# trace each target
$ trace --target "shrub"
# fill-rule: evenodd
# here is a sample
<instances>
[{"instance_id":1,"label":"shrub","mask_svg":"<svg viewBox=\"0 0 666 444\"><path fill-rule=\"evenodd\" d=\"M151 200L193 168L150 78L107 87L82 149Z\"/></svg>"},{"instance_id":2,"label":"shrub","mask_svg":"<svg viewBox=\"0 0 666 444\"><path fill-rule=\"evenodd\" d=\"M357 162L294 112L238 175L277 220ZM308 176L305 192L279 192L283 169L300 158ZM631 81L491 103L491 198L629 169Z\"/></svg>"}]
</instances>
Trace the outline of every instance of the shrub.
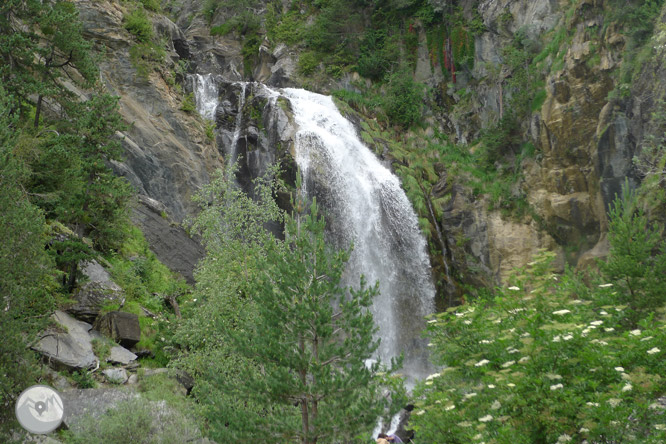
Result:
<instances>
[{"instance_id":1,"label":"shrub","mask_svg":"<svg viewBox=\"0 0 666 444\"><path fill-rule=\"evenodd\" d=\"M431 346L444 370L428 377L415 392L418 400L410 421L420 442L486 442L524 444L539 442L621 442L662 443L666 437L663 408L656 400L663 395L663 375L666 370L663 346L666 341L666 325L663 319L644 318L635 329L622 327L632 315L627 306L613 303L613 293L625 291L622 287L592 278L591 285L569 271L562 278L550 273L549 264L554 254L548 253L540 256L524 271L512 278L510 287L471 303L449 309L428 321Z\"/></svg>"},{"instance_id":2,"label":"shrub","mask_svg":"<svg viewBox=\"0 0 666 444\"><path fill-rule=\"evenodd\" d=\"M310 75L314 73L318 66L320 62L320 56L316 53L312 51L308 51L300 54L298 62L298 71L303 75Z\"/></svg>"},{"instance_id":3,"label":"shrub","mask_svg":"<svg viewBox=\"0 0 666 444\"><path fill-rule=\"evenodd\" d=\"M153 29L152 24L148 18L143 8L137 8L124 17L125 29L127 30L136 37L138 41L146 43L150 41L153 35Z\"/></svg>"},{"instance_id":4,"label":"shrub","mask_svg":"<svg viewBox=\"0 0 666 444\"><path fill-rule=\"evenodd\" d=\"M409 127L420 118L423 99L423 92L422 85L414 81L410 72L406 69L403 69L391 75L387 87L387 91L384 102L384 108L390 120L405 128Z\"/></svg>"},{"instance_id":5,"label":"shrub","mask_svg":"<svg viewBox=\"0 0 666 444\"><path fill-rule=\"evenodd\" d=\"M185 112L190 113L194 113L192 112L196 111L196 106L195 102L194 95L193 93L189 93L187 94L186 94L181 105L180 109Z\"/></svg>"}]
</instances>

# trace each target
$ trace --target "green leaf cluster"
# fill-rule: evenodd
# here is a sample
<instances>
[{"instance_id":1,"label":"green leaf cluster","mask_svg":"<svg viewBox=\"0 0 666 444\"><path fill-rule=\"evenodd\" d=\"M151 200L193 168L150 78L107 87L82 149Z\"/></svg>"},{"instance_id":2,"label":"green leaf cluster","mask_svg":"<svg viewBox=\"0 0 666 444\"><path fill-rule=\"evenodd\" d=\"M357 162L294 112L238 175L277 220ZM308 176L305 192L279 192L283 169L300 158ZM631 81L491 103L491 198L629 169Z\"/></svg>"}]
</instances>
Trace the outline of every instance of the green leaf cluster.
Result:
<instances>
[{"instance_id":1,"label":"green leaf cluster","mask_svg":"<svg viewBox=\"0 0 666 444\"><path fill-rule=\"evenodd\" d=\"M428 334L442 371L430 376L415 392L418 398L412 420L419 442L465 442L510 443L603 441L657 443L666 439L665 408L658 400L664 393L666 326L663 286L666 282L663 268L664 252L640 213L636 211L629 193L624 200L617 200L611 214L611 256L606 264L600 264L603 275L583 277L569 271L560 277L549 271L553 253L543 253L510 280L511 286L488 294L472 302L436 315L429 321Z\"/></svg>"}]
</instances>

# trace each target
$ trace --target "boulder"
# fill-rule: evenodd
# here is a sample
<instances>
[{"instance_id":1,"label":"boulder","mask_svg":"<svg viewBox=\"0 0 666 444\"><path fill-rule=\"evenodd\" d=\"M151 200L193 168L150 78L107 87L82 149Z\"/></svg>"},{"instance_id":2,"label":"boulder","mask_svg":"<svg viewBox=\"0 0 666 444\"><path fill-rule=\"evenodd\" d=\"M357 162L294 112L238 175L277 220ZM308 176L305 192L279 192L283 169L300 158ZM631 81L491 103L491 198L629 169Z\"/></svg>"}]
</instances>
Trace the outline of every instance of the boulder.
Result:
<instances>
[{"instance_id":1,"label":"boulder","mask_svg":"<svg viewBox=\"0 0 666 444\"><path fill-rule=\"evenodd\" d=\"M94 260L81 263L81 271L87 277L87 281L72 295L77 302L67 310L78 318L88 322L94 322L102 307L108 303L122 300L123 296L122 290L111 278L108 272L97 261Z\"/></svg>"},{"instance_id":2,"label":"boulder","mask_svg":"<svg viewBox=\"0 0 666 444\"><path fill-rule=\"evenodd\" d=\"M108 362L115 364L127 365L136 360L138 356L125 348L121 346L115 346L110 349L110 354L107 359L107 363Z\"/></svg>"},{"instance_id":3,"label":"boulder","mask_svg":"<svg viewBox=\"0 0 666 444\"><path fill-rule=\"evenodd\" d=\"M68 429L74 429L86 415L90 415L96 418L101 416L108 410L115 407L119 403L136 397L136 393L120 388L105 388L101 389L80 389L64 391L60 393L65 407L63 422Z\"/></svg>"},{"instance_id":4,"label":"boulder","mask_svg":"<svg viewBox=\"0 0 666 444\"><path fill-rule=\"evenodd\" d=\"M109 355L106 358L106 362L114 364L120 364L126 366L135 361L138 357L137 355L123 347L119 345L114 345L116 346L111 347ZM89 333L92 339L97 339L103 341L108 340L99 332L95 330L91 330Z\"/></svg>"},{"instance_id":5,"label":"boulder","mask_svg":"<svg viewBox=\"0 0 666 444\"><path fill-rule=\"evenodd\" d=\"M128 380L128 376L127 371L123 368L110 368L102 371L102 372L109 382L117 384L124 384Z\"/></svg>"},{"instance_id":6,"label":"boulder","mask_svg":"<svg viewBox=\"0 0 666 444\"><path fill-rule=\"evenodd\" d=\"M137 314L116 311L108 313L97 319L94 325L96 329L104 335L110 337L125 347L131 347L139 342L141 331Z\"/></svg>"},{"instance_id":7,"label":"boulder","mask_svg":"<svg viewBox=\"0 0 666 444\"><path fill-rule=\"evenodd\" d=\"M44 355L48 362L55 367L62 367L72 369L84 369L92 367L97 363L97 359L93 351L90 336L88 332L92 327L87 323L75 319L66 313L61 311L56 311L52 316L53 320L57 323L56 327L50 328L45 331L33 349Z\"/></svg>"}]
</instances>

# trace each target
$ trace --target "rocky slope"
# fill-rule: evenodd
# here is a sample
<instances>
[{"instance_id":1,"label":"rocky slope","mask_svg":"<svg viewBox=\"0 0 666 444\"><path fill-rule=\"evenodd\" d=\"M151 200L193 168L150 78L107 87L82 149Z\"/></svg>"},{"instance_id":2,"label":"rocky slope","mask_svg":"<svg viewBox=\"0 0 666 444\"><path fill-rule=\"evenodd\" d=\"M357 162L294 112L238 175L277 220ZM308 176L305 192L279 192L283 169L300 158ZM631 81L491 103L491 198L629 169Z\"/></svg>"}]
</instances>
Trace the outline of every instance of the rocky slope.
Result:
<instances>
[{"instance_id":1,"label":"rocky slope","mask_svg":"<svg viewBox=\"0 0 666 444\"><path fill-rule=\"evenodd\" d=\"M663 25L658 25L648 59L628 86L617 78L626 68L627 35L609 14L613 4L610 0L554 1L485 0L460 2L467 18L479 17L485 29L475 37L474 68L459 73L457 85L447 84L439 69L433 68L424 28L419 30L414 78L439 90L448 107L428 120L437 130L447 132L460 144L471 144L483 130L498 122L509 96L506 85L515 73L505 65L503 48L510 46L518 33L542 51L560 35L565 37L538 65L544 86L533 84L533 94L543 94L542 104L519 123L523 139L532 143L536 154L521 160L522 177L512 191L525 196L532 211L518 218L488 208L488 204L441 169L435 195L450 197L442 208L441 226L450 248L449 264L470 282L490 284L504 282L513 268L527 263L540 248L558 251L559 264L586 265L606 253L606 209L626 178L634 185L641 181L632 159L640 152L642 140L656 127L651 116L663 98L666 80L663 58ZM178 226L193 209L191 197L199 186L208 181L211 171L222 166L231 126L238 111L238 87L233 81L254 80L276 86L314 85L297 72L298 50L265 38L247 71L243 66L242 43L232 35L213 37L198 2L172 2L167 8L174 20L153 12L149 15L166 53L165 60L145 77L139 76L130 56L134 37L123 28L123 16L130 6L112 1L76 0L88 35L104 52L101 77L108 90L121 97L121 111L131 126L124 136L126 160L114 167L131 181L141 196L135 217L163 261L191 279L191 269L202 251ZM247 117L243 129L245 161L243 175L246 184L269 160L289 158L289 113L286 109L281 121L271 121L265 110L265 101L250 88L245 92ZM191 72L214 73L223 80L216 124L220 130L216 143L206 136L206 124L198 116L181 110L190 84L183 66ZM352 75L313 83L322 92L349 86ZM219 12L215 20L224 22L224 12ZM461 90L471 93L471 99L462 97Z\"/></svg>"}]
</instances>

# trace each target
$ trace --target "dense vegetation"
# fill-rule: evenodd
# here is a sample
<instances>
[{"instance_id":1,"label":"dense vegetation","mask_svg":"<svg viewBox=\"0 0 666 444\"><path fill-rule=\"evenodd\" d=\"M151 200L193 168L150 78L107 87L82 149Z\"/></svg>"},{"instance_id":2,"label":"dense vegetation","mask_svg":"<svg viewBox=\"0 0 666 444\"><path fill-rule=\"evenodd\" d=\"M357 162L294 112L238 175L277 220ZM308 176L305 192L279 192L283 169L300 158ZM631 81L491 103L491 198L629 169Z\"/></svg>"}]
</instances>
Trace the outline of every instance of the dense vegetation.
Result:
<instances>
[{"instance_id":1,"label":"dense vegetation","mask_svg":"<svg viewBox=\"0 0 666 444\"><path fill-rule=\"evenodd\" d=\"M233 185L233 170L221 172L196 197L201 213L189 224L208 252L198 268L194 290L172 275L150 251L146 241L128 219L133 190L107 166L123 156L117 133L126 128L118 112L118 99L103 93L91 43L84 38L76 9L70 1L8 0L0 5L0 328L5 337L0 346L0 438L13 424L13 403L21 389L45 378L30 347L55 308L66 305L81 282L80 261L99 259L128 296L122 309L141 315L142 339L138 346L154 354L144 365L166 365L187 371L196 380L192 397L185 397L171 379L145 379L139 389L143 397L120 404L99 423L89 417L80 429L60 436L68 442L100 441L172 442L206 435L219 441L365 442L379 415L390 415L406 401L401 381L389 368L363 365L375 349L372 318L366 313L377 287L363 282L355 290L339 286L348 251L331 251L323 241L323 222L315 202L308 206L293 189L295 214L284 214L275 204L277 169L255 183L250 197ZM552 274L549 253L541 254L502 289L466 289L465 303L432 317L428 329L433 352L443 370L423 381L412 396L416 406L411 421L418 442L472 443L611 442L657 443L666 440L664 392L666 249L657 220L664 220L666 110L661 103L635 163L644 181L637 198L627 189L609 212L610 257L595 272ZM333 93L344 112L361 116L361 137L379 152L386 147L429 240L441 288L470 270L445 271L451 248L442 231L443 208L450 197L437 188L443 180L464 182L472 196L516 219L534 217L521 187L523 159L541 155L529 141L525 124L544 102L546 76L562 68L580 2L571 1L560 26L538 40L519 29L501 52L502 63L488 67L484 85L500 85L501 103L497 118L476 130L467 144L457 144L443 131L441 116L469 113L475 98L474 84L458 85L474 66L474 38L486 29L480 18L456 2L329 0L260 3L255 0L207 1L202 10L214 35L234 34L241 39L246 75L253 71L263 39L298 49L300 83L313 88L355 72L364 80ZM628 40L609 100L626 99L641 65L665 42L663 23L655 25L663 0L635 1L627 14L619 1L605 13L608 22L616 23ZM127 2L123 25L133 40L129 56L141 80L158 68L167 82L178 90L188 62L164 70L165 48L152 26L151 15L162 7L157 0ZM420 32L425 34L431 69L441 78L440 87L428 87L413 80ZM70 376L79 387L95 387L95 377L83 370ZM150 415L159 400L171 407L158 426ZM179 320L163 301L180 298L183 318ZM192 94L182 100L181 111L195 112ZM265 227L285 227L285 240L270 234ZM67 86L70 82L88 92L83 100ZM598 44L607 28L590 28ZM586 62L590 67L601 62L593 54ZM159 314L156 320L145 316L145 309ZM135 433L146 428L155 435ZM108 344L95 344L100 353Z\"/></svg>"},{"instance_id":2,"label":"dense vegetation","mask_svg":"<svg viewBox=\"0 0 666 444\"><path fill-rule=\"evenodd\" d=\"M610 258L600 265L601 272L581 276L569 270L563 276L550 272L552 254L544 253L512 278L509 287L490 292L473 302L450 309L431 318L428 330L432 347L444 370L429 377L416 392L419 398L412 420L419 442L461 443L465 442L524 443L557 442L622 442L659 443L666 439L665 405L663 401L666 341L665 297L666 245L636 205L635 196L628 192L624 200L617 199L611 213Z\"/></svg>"},{"instance_id":3,"label":"dense vegetation","mask_svg":"<svg viewBox=\"0 0 666 444\"><path fill-rule=\"evenodd\" d=\"M255 439L298 441L303 443L353 441L369 434L379 416L392 413L402 398L397 390L390 405L382 394L382 386L401 386L400 378L393 380L378 372L379 363L369 368L364 364L378 345L372 338L375 327L368 309L377 290L361 282L358 289L347 289L340 284L349 251L331 251L324 241L324 221L314 200L308 210L304 201L295 195L294 214L285 214L277 208L272 197L277 185L269 176L254 182L254 200L234 186L235 169L229 167L197 196L203 209L192 226L201 235L208 254L197 272L197 287L193 293L198 306L173 339L183 349L175 364L194 375L197 382L194 393L203 405L211 436L216 440L240 442ZM281 242L264 229L265 224L283 220L285 224L285 240Z\"/></svg>"},{"instance_id":4,"label":"dense vegetation","mask_svg":"<svg viewBox=\"0 0 666 444\"><path fill-rule=\"evenodd\" d=\"M118 99L104 93L97 82L99 74L90 42L83 37L77 10L70 1L49 2L16 0L0 4L0 209L1 269L0 291L3 309L0 313L0 328L5 336L0 347L0 373L3 377L0 386L0 440L5 440L6 426L14 427L13 402L23 389L45 377L35 355L28 347L34 344L37 333L48 325L49 317L57 307L66 305L80 283L80 261L96 259L106 263L127 292L127 303L123 309L141 313L140 305L159 309L163 301L154 297L155 292L182 292L183 286L150 252L141 233L129 224L128 213L133 191L126 181L111 172L108 162L121 159L121 146L116 134L125 128L118 111ZM143 347L159 351L153 342L158 326L156 320L141 320L144 331ZM82 101L66 83L65 78L77 87L88 89L89 95ZM93 383L85 372L74 376L89 385Z\"/></svg>"}]
</instances>

